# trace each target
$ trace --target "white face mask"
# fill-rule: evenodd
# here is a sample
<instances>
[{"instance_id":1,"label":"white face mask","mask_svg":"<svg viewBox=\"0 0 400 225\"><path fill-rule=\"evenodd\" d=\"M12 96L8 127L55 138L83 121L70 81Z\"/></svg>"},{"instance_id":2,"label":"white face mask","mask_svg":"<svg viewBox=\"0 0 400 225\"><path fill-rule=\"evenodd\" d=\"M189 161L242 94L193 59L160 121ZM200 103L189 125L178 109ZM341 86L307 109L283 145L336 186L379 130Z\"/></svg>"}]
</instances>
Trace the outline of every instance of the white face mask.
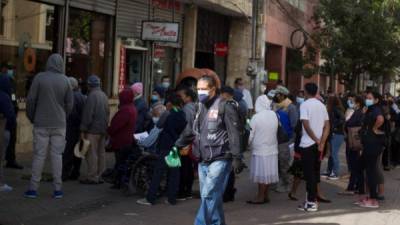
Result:
<instances>
[{"instance_id":1,"label":"white face mask","mask_svg":"<svg viewBox=\"0 0 400 225\"><path fill-rule=\"evenodd\" d=\"M159 117L152 117L153 123L156 124L157 124L158 120L159 122Z\"/></svg>"},{"instance_id":2,"label":"white face mask","mask_svg":"<svg viewBox=\"0 0 400 225\"><path fill-rule=\"evenodd\" d=\"M162 88L163 87L167 89L170 87L170 82L162 82L161 86L162 84Z\"/></svg>"}]
</instances>

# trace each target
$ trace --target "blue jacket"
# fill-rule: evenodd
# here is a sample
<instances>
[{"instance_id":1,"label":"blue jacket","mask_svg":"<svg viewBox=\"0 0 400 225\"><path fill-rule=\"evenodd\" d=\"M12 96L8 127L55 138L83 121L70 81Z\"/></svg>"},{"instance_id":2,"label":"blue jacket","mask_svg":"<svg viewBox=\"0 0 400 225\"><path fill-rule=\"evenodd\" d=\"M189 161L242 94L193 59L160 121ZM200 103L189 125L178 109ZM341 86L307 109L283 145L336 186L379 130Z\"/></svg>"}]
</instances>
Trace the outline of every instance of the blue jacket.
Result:
<instances>
[{"instance_id":1,"label":"blue jacket","mask_svg":"<svg viewBox=\"0 0 400 225\"><path fill-rule=\"evenodd\" d=\"M7 120L6 129L10 131L14 127L16 126L16 117L14 109L10 96L0 88L0 114L2 114L6 119Z\"/></svg>"},{"instance_id":2,"label":"blue jacket","mask_svg":"<svg viewBox=\"0 0 400 225\"><path fill-rule=\"evenodd\" d=\"M135 133L141 133L145 131L148 131L149 126L148 122L152 120L151 119L148 113L148 108L145 101L144 100L142 96L141 98L135 99L134 102L135 107L137 111L137 117L135 129Z\"/></svg>"}]
</instances>

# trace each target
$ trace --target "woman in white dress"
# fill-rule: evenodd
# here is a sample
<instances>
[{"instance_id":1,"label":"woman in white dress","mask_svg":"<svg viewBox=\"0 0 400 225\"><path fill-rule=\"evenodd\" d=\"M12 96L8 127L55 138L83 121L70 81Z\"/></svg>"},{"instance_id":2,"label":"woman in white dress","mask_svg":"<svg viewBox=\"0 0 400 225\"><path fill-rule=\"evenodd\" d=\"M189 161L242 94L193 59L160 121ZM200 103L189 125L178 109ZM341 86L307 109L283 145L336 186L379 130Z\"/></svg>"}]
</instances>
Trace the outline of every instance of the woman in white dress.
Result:
<instances>
[{"instance_id":1,"label":"woman in white dress","mask_svg":"<svg viewBox=\"0 0 400 225\"><path fill-rule=\"evenodd\" d=\"M276 183L279 181L278 168L278 142L277 138L278 124L278 119L276 114L271 109L271 102L266 95L262 95L256 99L255 107L256 113L251 120L250 124L251 130L249 140L249 144L252 150L251 169L250 177L252 181L258 184L258 193L255 199L246 202L250 204L264 204L269 202L268 191L269 184Z\"/></svg>"}]
</instances>

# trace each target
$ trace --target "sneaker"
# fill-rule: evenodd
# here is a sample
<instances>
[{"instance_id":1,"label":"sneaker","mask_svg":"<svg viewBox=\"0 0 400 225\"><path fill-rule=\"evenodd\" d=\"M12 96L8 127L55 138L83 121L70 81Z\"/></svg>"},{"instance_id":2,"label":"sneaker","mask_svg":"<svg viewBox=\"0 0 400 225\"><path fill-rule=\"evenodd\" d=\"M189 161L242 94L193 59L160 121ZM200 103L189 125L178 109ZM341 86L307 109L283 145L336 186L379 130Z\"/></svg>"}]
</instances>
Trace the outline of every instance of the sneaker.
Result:
<instances>
[{"instance_id":1,"label":"sneaker","mask_svg":"<svg viewBox=\"0 0 400 225\"><path fill-rule=\"evenodd\" d=\"M6 184L5 184L1 186L0 187L0 192L10 192L14 189L12 187Z\"/></svg>"},{"instance_id":2,"label":"sneaker","mask_svg":"<svg viewBox=\"0 0 400 225\"><path fill-rule=\"evenodd\" d=\"M329 180L337 180L340 178L335 174L333 173L326 178Z\"/></svg>"},{"instance_id":3,"label":"sneaker","mask_svg":"<svg viewBox=\"0 0 400 225\"><path fill-rule=\"evenodd\" d=\"M63 198L63 192L61 191L54 191L53 194L53 198L55 199L59 199Z\"/></svg>"},{"instance_id":4,"label":"sneaker","mask_svg":"<svg viewBox=\"0 0 400 225\"><path fill-rule=\"evenodd\" d=\"M367 208L379 208L379 204L378 201L371 199L367 199L363 201L359 204L360 207Z\"/></svg>"},{"instance_id":5,"label":"sneaker","mask_svg":"<svg viewBox=\"0 0 400 225\"><path fill-rule=\"evenodd\" d=\"M316 203L310 202L305 202L305 203L299 206L298 209L298 210L308 212L314 212L318 211L318 207Z\"/></svg>"},{"instance_id":6,"label":"sneaker","mask_svg":"<svg viewBox=\"0 0 400 225\"><path fill-rule=\"evenodd\" d=\"M359 205L363 202L369 199L367 198L369 197L363 197L359 198L356 202L352 203L355 205Z\"/></svg>"},{"instance_id":7,"label":"sneaker","mask_svg":"<svg viewBox=\"0 0 400 225\"><path fill-rule=\"evenodd\" d=\"M332 174L328 172L324 172L326 173L322 173L319 175L323 178L326 178L330 176Z\"/></svg>"},{"instance_id":8,"label":"sneaker","mask_svg":"<svg viewBox=\"0 0 400 225\"><path fill-rule=\"evenodd\" d=\"M153 204L151 203L145 198L141 199L140 199L136 201L136 203L141 205L150 206Z\"/></svg>"},{"instance_id":9,"label":"sneaker","mask_svg":"<svg viewBox=\"0 0 400 225\"><path fill-rule=\"evenodd\" d=\"M33 190L29 190L24 193L24 197L27 198L33 199L37 198L38 194L37 196L37 191Z\"/></svg>"},{"instance_id":10,"label":"sneaker","mask_svg":"<svg viewBox=\"0 0 400 225\"><path fill-rule=\"evenodd\" d=\"M187 199L186 195L182 194L181 194L177 196L176 200L179 201L186 201Z\"/></svg>"}]
</instances>

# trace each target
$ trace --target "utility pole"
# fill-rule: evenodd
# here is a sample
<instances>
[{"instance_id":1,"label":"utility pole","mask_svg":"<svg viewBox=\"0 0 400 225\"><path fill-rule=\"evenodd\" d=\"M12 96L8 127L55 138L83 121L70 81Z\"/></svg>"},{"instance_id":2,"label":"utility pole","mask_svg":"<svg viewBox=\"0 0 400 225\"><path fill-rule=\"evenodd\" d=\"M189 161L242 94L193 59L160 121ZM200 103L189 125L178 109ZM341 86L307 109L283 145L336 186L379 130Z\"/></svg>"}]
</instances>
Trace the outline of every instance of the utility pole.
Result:
<instances>
[{"instance_id":1,"label":"utility pole","mask_svg":"<svg viewBox=\"0 0 400 225\"><path fill-rule=\"evenodd\" d=\"M260 91L260 83L263 78L262 76L265 69L265 57L266 35L265 24L266 2L269 0L253 0L252 11L252 28L251 51L251 58L249 59L249 63L247 73L251 78L252 85L251 91L254 98L256 98Z\"/></svg>"}]
</instances>

